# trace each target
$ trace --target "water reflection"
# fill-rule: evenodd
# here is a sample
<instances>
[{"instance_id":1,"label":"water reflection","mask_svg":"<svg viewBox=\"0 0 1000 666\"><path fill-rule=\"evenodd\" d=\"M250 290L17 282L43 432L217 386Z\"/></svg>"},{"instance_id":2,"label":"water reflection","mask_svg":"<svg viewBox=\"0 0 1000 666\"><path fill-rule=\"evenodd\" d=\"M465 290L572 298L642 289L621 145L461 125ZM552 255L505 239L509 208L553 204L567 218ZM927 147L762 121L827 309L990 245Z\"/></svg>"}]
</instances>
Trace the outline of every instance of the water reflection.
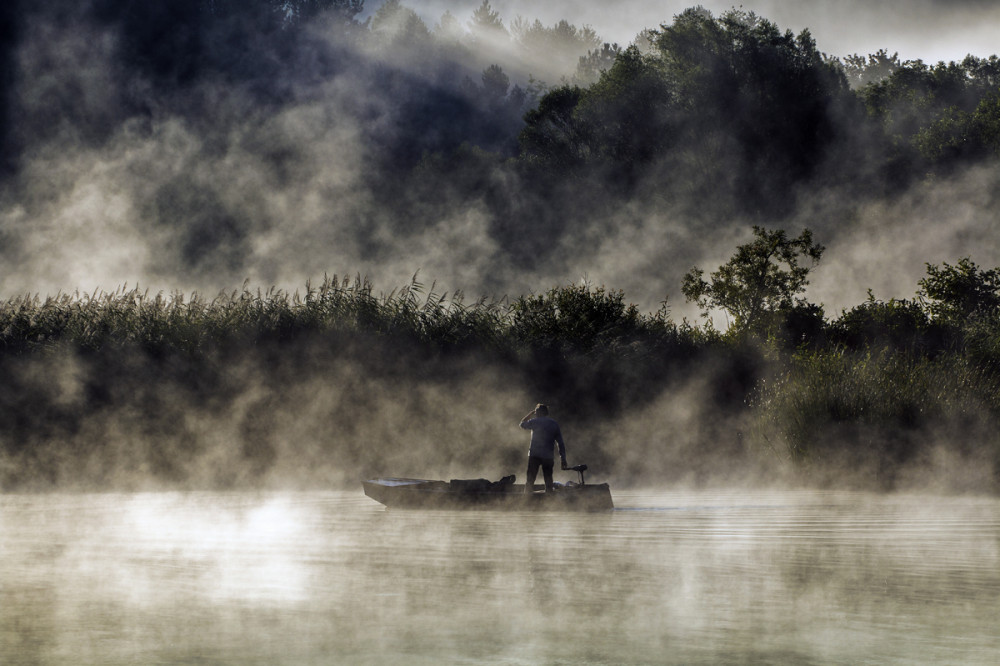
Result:
<instances>
[{"instance_id":1,"label":"water reflection","mask_svg":"<svg viewBox=\"0 0 1000 666\"><path fill-rule=\"evenodd\" d=\"M382 664L401 657L409 663L526 664L543 663L995 663L1000 650L1000 502L994 499L881 496L847 493L616 493L617 512L598 515L386 511L359 492L284 494L199 493L0 497L0 663L18 664L214 663L223 664Z\"/></svg>"}]
</instances>

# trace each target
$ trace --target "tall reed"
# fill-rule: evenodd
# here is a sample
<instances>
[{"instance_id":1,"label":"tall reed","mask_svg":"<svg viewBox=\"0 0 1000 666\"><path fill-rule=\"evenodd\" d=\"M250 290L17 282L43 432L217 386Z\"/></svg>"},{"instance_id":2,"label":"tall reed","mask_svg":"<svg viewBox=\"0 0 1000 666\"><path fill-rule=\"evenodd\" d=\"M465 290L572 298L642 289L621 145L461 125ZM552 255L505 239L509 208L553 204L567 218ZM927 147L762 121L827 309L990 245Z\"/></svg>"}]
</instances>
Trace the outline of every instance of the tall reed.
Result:
<instances>
[{"instance_id":1,"label":"tall reed","mask_svg":"<svg viewBox=\"0 0 1000 666\"><path fill-rule=\"evenodd\" d=\"M109 345L135 344L150 349L174 349L192 353L210 344L290 338L309 332L342 332L411 340L418 343L445 348L457 347L508 350L525 347L556 347L585 352L635 349L637 345L657 345L695 338L693 327L677 328L666 315L666 310L646 316L624 301L622 293L583 286L559 287L539 296L521 297L513 301L482 298L467 304L461 291L450 295L426 288L415 276L410 283L386 293L377 293L368 278L327 276L318 287L307 282L303 293L290 294L280 289L254 290L246 282L241 289L221 293L209 301L199 294L154 293L124 286L112 292L61 294L52 297L18 296L0 304L0 350L10 353L28 352L63 342L84 349L99 349Z\"/></svg>"},{"instance_id":2,"label":"tall reed","mask_svg":"<svg viewBox=\"0 0 1000 666\"><path fill-rule=\"evenodd\" d=\"M796 461L813 463L867 461L883 470L906 463L942 441L957 450L967 446L962 438L986 436L989 441L976 442L974 446L991 450L996 463L1000 464L1000 440L988 433L1000 433L1000 377L962 353L941 354L933 358L883 348L858 352L831 350L797 354L787 367L770 381L763 381L750 403L755 413L756 441Z\"/></svg>"}]
</instances>

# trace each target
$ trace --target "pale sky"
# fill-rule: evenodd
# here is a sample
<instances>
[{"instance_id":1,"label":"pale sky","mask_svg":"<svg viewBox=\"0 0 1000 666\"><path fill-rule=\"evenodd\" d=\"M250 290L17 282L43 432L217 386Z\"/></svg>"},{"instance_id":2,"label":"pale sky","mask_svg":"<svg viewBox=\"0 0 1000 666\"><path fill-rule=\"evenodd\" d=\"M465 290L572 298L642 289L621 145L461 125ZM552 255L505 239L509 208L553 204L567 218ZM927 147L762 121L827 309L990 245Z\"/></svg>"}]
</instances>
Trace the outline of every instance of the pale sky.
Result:
<instances>
[{"instance_id":1,"label":"pale sky","mask_svg":"<svg viewBox=\"0 0 1000 666\"><path fill-rule=\"evenodd\" d=\"M966 55L988 56L1000 52L1000 2L993 0L897 0L893 2L849 0L705 0L699 3L691 0L626 0L591 2L556 0L542 3L525 0L492 0L491 4L507 25L518 15L531 20L537 18L548 26L563 18L578 26L590 25L607 41L628 44L640 30L671 22L674 16L686 8L700 4L717 15L735 6L755 12L796 33L807 27L816 39L819 50L829 55L841 57L855 53L868 54L883 48L891 53L898 52L902 60L919 59L932 63L942 60L961 60ZM408 3L432 27L447 9L464 24L482 0L430 0ZM381 0L369 0L368 12L381 5Z\"/></svg>"}]
</instances>

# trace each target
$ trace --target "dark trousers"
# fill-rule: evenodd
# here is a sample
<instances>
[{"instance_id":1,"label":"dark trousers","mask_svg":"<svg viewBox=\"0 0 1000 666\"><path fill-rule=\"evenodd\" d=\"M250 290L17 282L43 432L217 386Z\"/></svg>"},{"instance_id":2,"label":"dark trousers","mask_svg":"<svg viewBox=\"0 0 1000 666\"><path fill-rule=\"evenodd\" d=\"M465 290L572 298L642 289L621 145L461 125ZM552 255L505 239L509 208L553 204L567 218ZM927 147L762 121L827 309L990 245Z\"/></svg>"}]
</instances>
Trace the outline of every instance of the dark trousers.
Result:
<instances>
[{"instance_id":1,"label":"dark trousers","mask_svg":"<svg viewBox=\"0 0 1000 666\"><path fill-rule=\"evenodd\" d=\"M553 479L554 459L548 459L535 456L529 456L526 477L525 492L532 492L539 467L541 467L545 484L546 492L552 491L553 487Z\"/></svg>"}]
</instances>

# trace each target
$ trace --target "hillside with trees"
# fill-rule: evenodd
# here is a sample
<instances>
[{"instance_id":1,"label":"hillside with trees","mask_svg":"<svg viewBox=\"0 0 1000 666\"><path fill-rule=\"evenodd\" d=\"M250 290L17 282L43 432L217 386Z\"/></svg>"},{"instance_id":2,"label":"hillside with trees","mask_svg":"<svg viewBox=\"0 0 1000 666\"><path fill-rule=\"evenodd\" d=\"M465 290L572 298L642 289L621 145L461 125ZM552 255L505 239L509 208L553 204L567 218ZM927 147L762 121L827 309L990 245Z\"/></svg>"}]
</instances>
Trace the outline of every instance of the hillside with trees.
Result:
<instances>
[{"instance_id":1,"label":"hillside with trees","mask_svg":"<svg viewBox=\"0 0 1000 666\"><path fill-rule=\"evenodd\" d=\"M432 26L399 0L367 10L363 0L188 0L166 3L98 0L8 4L0 13L0 255L12 274L61 263L48 255L59 242L93 233L65 198L97 196L102 215L122 218L100 245L137 238L143 249L142 277L206 285L193 294L67 287L59 294L0 293L0 488L233 487L350 483L366 473L413 474L440 468L490 475L520 464L520 452L504 429L523 406L545 397L571 425L576 453L623 483L772 483L996 493L1000 484L1000 268L975 262L971 250L929 261L912 290L835 308L810 297L809 283L864 227L862 217L962 181L994 222L1000 151L1000 61L995 55L937 64L901 60L887 51L839 58L823 54L807 29L797 35L750 11L689 9L623 45L604 43L597 27L502 17L486 0L467 18L446 13ZM362 264L395 265L448 253L469 264L470 285L427 286L421 273L403 286L332 277L293 291L241 283L250 270L282 281L289 270L338 251ZM674 301L647 313L619 286L550 278L596 261L612 247L639 257L622 270L704 315L673 319Z\"/></svg>"}]
</instances>

